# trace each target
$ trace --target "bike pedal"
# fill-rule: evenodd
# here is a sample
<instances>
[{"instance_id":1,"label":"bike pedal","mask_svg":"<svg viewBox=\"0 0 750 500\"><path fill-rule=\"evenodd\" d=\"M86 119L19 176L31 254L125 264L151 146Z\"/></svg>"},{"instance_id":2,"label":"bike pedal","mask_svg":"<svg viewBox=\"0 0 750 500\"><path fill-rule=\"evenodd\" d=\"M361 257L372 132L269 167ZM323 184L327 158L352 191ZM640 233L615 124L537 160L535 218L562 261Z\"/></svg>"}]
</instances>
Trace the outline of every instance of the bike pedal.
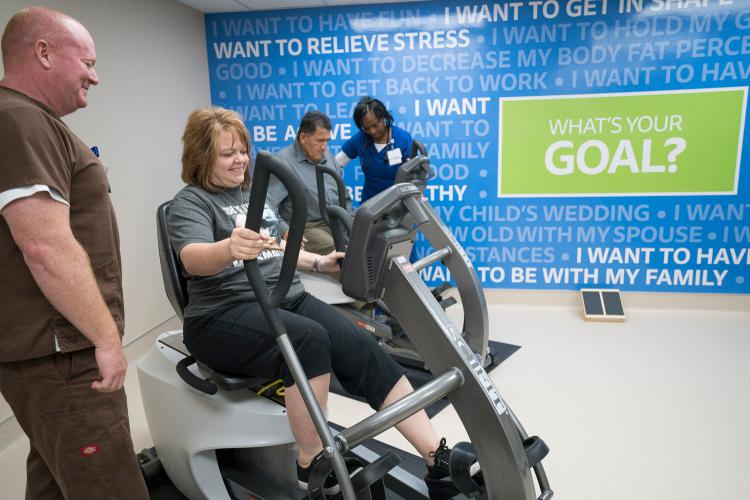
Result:
<instances>
[{"instance_id":1,"label":"bike pedal","mask_svg":"<svg viewBox=\"0 0 750 500\"><path fill-rule=\"evenodd\" d=\"M447 308L452 306L456 304L457 300L453 297L449 297L439 301L439 303L443 309L443 310L447 310Z\"/></svg>"},{"instance_id":2,"label":"bike pedal","mask_svg":"<svg viewBox=\"0 0 750 500\"><path fill-rule=\"evenodd\" d=\"M446 282L431 289L431 292L435 298L439 300L441 299L441 295L446 291L454 287L453 286L450 282Z\"/></svg>"}]
</instances>

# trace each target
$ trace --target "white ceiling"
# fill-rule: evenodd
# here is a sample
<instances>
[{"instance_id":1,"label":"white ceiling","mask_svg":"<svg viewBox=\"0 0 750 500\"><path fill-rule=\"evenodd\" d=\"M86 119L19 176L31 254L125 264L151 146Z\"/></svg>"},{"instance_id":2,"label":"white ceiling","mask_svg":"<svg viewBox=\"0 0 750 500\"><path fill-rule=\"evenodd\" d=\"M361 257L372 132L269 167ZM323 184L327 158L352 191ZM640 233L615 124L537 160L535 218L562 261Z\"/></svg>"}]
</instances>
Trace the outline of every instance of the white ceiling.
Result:
<instances>
[{"instance_id":1,"label":"white ceiling","mask_svg":"<svg viewBox=\"0 0 750 500\"><path fill-rule=\"evenodd\" d=\"M231 12L269 10L299 8L335 6L380 3L399 3L405 0L378 0L375 2L371 1L353 0L178 0L179 2L205 13ZM410 0L413 1L427 1L425 0Z\"/></svg>"}]
</instances>

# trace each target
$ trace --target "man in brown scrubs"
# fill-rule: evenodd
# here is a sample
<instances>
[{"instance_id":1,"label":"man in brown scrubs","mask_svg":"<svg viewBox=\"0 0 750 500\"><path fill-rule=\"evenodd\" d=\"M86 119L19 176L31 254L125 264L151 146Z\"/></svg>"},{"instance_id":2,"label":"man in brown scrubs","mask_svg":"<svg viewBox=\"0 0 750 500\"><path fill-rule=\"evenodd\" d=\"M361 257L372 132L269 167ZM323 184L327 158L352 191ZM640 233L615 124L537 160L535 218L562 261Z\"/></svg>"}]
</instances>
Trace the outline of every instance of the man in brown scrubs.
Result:
<instances>
[{"instance_id":1,"label":"man in brown scrubs","mask_svg":"<svg viewBox=\"0 0 750 500\"><path fill-rule=\"evenodd\" d=\"M122 296L119 238L105 170L94 153L59 119L87 105L87 90L98 83L94 42L85 27L71 17L47 8L28 8L12 16L1 38L4 77L0 82L0 306L0 389L31 443L27 464L26 499L148 499L148 495L134 454L123 387L127 365L121 341L124 314Z\"/></svg>"}]
</instances>

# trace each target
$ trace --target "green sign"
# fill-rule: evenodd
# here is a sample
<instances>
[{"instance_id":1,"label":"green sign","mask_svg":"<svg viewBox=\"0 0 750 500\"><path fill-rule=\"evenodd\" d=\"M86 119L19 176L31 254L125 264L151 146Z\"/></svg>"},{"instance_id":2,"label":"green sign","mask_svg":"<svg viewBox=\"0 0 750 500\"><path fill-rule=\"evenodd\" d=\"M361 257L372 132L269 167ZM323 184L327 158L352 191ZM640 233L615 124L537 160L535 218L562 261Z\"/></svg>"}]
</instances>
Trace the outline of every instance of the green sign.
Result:
<instances>
[{"instance_id":1,"label":"green sign","mask_svg":"<svg viewBox=\"0 0 750 500\"><path fill-rule=\"evenodd\" d=\"M500 99L500 142L498 196L610 196L704 194L737 194L747 87L722 89L527 98Z\"/></svg>"}]
</instances>

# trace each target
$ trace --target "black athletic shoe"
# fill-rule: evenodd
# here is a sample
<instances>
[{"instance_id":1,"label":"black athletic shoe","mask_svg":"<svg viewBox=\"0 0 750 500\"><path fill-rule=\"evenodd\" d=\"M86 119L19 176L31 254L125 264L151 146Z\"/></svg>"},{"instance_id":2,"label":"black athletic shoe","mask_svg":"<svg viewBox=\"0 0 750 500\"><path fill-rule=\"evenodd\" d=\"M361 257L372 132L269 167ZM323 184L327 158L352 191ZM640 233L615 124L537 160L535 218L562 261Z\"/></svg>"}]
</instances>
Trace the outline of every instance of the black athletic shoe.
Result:
<instances>
[{"instance_id":1,"label":"black athletic shoe","mask_svg":"<svg viewBox=\"0 0 750 500\"><path fill-rule=\"evenodd\" d=\"M434 500L452 498L460 493L455 486L450 476L449 461L451 450L446 444L446 439L442 438L437 449L428 455L435 460L433 466L427 466L427 473L424 478L425 482L428 487L429 499Z\"/></svg>"},{"instance_id":2,"label":"black athletic shoe","mask_svg":"<svg viewBox=\"0 0 750 500\"><path fill-rule=\"evenodd\" d=\"M338 494L340 491L340 487L336 478L332 471L326 478L324 484L323 493L327 496L332 496ZM298 484L300 488L307 490L310 476L311 468L303 468L297 462L297 472Z\"/></svg>"}]
</instances>

